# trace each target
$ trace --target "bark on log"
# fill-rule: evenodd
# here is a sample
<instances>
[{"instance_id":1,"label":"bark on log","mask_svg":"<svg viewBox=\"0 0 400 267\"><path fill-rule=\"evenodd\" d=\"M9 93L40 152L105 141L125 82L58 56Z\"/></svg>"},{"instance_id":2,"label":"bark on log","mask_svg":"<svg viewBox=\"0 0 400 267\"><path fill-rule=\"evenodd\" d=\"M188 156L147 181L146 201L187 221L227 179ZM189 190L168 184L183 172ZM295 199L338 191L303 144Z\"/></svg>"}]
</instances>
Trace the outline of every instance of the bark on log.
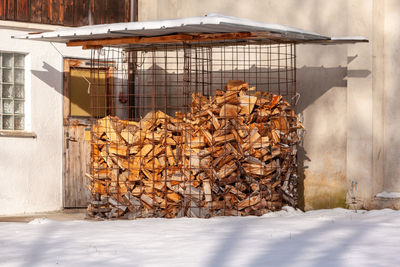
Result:
<instances>
[{"instance_id":1,"label":"bark on log","mask_svg":"<svg viewBox=\"0 0 400 267\"><path fill-rule=\"evenodd\" d=\"M215 98L207 98L198 94L193 94L189 113L185 114L177 113L174 118L160 111L150 112L138 122L125 121L109 116L98 120L92 129L91 173L87 175L92 195L92 201L88 208L88 215L100 218L122 217L127 218L150 217L162 217L171 218L183 216L196 217L206 217L224 215L240 216L249 215L261 215L267 212L278 210L284 205L297 206L296 144L300 141L297 130L303 128L291 106L282 96L256 91L243 81L230 81L224 91L218 90Z\"/></svg>"}]
</instances>

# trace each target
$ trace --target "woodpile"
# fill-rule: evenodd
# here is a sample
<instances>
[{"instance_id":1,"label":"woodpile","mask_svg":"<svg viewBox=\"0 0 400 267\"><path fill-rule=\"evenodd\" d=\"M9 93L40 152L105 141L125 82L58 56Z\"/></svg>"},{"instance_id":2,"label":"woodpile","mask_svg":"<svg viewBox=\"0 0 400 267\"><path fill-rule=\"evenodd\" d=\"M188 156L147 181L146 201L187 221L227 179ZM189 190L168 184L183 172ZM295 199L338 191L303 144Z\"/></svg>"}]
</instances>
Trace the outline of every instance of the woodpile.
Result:
<instances>
[{"instance_id":1,"label":"woodpile","mask_svg":"<svg viewBox=\"0 0 400 267\"><path fill-rule=\"evenodd\" d=\"M109 116L98 120L92 131L91 173L87 175L90 181L92 200L88 208L88 214L94 217L107 218L116 218L161 217L172 218L185 216L194 217L261 215L271 211L279 210L283 205L297 206L296 145L299 141L297 132L302 126L290 104L280 96L256 91L243 81L230 81L224 90L217 90L215 97L206 97L199 94L193 94L189 114L177 113L174 118L161 111L150 112L138 122L120 120L116 117Z\"/></svg>"}]
</instances>

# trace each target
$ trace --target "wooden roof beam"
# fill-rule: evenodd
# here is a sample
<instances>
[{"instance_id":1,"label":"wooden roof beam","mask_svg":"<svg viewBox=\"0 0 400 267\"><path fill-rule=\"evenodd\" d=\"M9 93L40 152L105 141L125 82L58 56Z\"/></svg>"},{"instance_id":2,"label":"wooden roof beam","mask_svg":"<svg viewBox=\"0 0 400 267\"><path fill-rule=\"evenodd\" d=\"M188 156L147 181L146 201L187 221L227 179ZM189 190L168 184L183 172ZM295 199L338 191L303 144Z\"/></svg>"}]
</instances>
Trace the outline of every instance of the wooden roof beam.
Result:
<instances>
[{"instance_id":1,"label":"wooden roof beam","mask_svg":"<svg viewBox=\"0 0 400 267\"><path fill-rule=\"evenodd\" d=\"M114 45L133 44L152 44L171 43L192 42L215 41L242 39L242 40L251 39L258 39L256 38L279 40L285 42L290 41L285 38L266 32L257 32L253 33L249 32L240 32L236 33L228 33L206 34L178 34L161 36L151 37L137 37L107 38L103 39L89 40L76 40L67 42L67 46L81 46L86 49L100 48L104 46Z\"/></svg>"}]
</instances>

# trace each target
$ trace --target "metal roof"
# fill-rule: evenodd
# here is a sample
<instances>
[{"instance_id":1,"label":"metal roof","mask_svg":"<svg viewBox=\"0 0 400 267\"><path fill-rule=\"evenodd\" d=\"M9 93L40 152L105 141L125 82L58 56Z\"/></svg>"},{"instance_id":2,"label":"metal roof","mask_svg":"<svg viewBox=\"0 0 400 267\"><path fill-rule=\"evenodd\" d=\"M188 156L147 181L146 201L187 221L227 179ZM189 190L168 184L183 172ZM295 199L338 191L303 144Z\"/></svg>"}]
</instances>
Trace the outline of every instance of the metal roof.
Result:
<instances>
[{"instance_id":1,"label":"metal roof","mask_svg":"<svg viewBox=\"0 0 400 267\"><path fill-rule=\"evenodd\" d=\"M135 37L152 37L179 34L206 34L229 33L267 33L275 38L298 43L306 43L310 42L330 44L331 43L344 43L367 42L368 40L364 37L330 37L307 31L297 28L275 24L259 22L251 20L216 14L210 14L205 16L166 20L139 22L134 22L107 24L78 27L76 28L65 28L50 32L32 34L13 37L14 38L66 43L82 40L88 41L114 38ZM268 39L267 36L262 38Z\"/></svg>"}]
</instances>

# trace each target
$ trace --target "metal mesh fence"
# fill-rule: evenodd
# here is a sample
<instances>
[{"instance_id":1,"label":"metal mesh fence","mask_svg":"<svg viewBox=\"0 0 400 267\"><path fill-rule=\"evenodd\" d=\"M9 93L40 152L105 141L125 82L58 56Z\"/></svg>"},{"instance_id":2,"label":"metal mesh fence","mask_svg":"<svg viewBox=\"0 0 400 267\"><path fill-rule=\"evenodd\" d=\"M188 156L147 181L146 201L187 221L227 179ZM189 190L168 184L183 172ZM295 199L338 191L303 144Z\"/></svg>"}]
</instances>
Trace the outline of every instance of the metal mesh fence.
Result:
<instances>
[{"instance_id":1,"label":"metal mesh fence","mask_svg":"<svg viewBox=\"0 0 400 267\"><path fill-rule=\"evenodd\" d=\"M296 144L299 140L296 132L301 126L293 109L296 99L295 44L259 43L253 41L235 45L222 43L217 46L210 43L169 45L138 49L104 48L100 50L92 50L90 89L92 124L92 140L90 184L92 199L88 209L89 215L104 218L173 217L208 217L222 215L260 215L273 210L278 210L285 204L297 206Z\"/></svg>"}]
</instances>

